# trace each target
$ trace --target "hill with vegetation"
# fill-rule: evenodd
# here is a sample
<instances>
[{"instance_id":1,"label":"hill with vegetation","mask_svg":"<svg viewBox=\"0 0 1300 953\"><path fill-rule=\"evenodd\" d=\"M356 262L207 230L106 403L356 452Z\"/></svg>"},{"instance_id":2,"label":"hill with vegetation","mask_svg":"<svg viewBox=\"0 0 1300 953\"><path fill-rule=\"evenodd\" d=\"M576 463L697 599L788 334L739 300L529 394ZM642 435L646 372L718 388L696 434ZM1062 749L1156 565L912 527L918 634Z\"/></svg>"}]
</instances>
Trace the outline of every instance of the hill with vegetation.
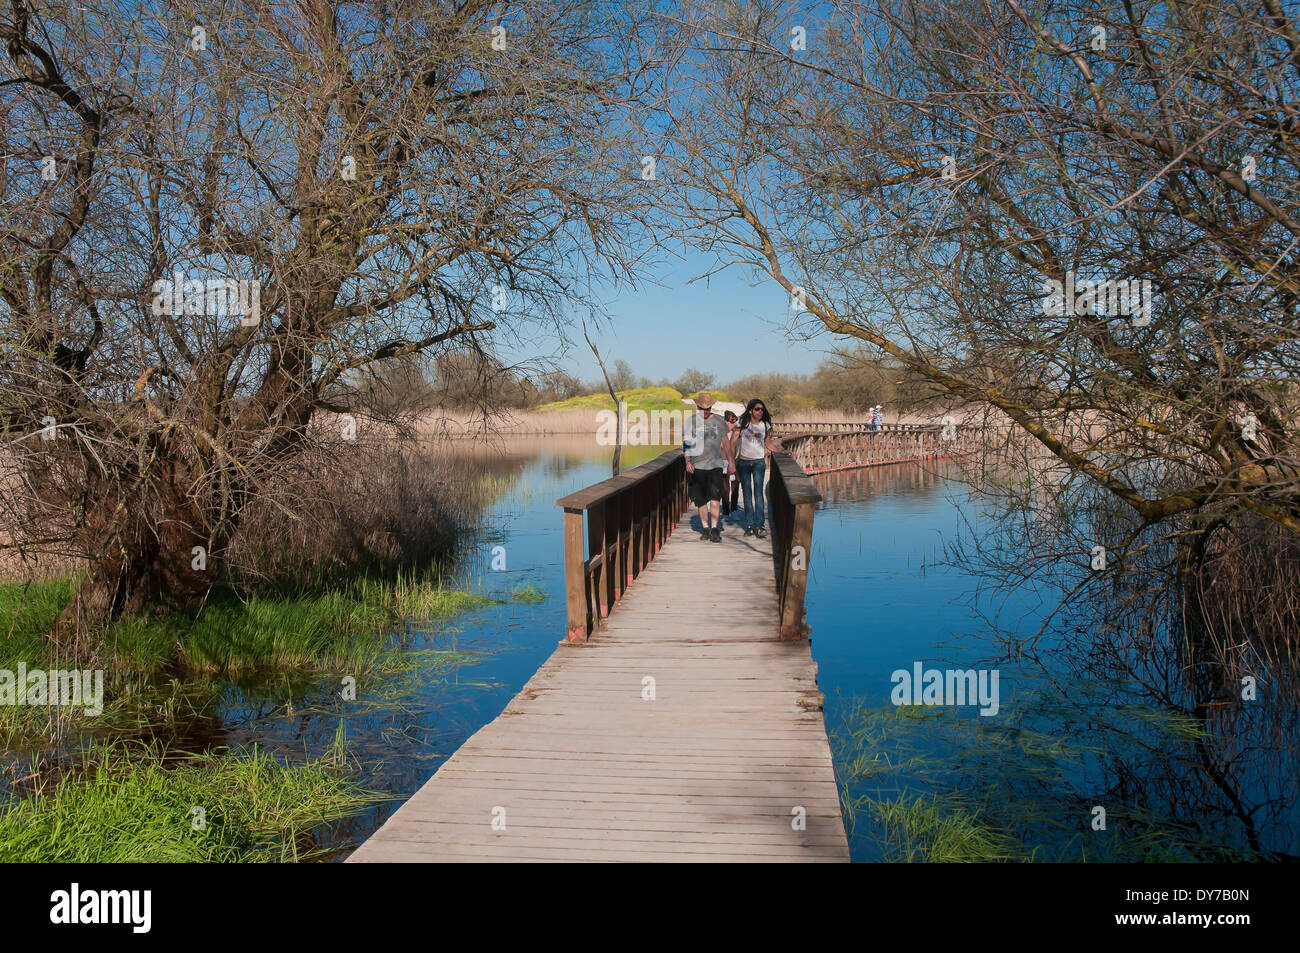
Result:
<instances>
[{"instance_id":1,"label":"hill with vegetation","mask_svg":"<svg viewBox=\"0 0 1300 953\"><path fill-rule=\"evenodd\" d=\"M616 391L620 399L626 402L629 413L636 410L653 411L687 410L690 406L683 403L684 395L677 389L667 386L648 386ZM560 412L573 410L614 409L614 402L606 392L587 394L544 404L533 409L542 412ZM730 401L734 399L722 390L710 390L718 401Z\"/></svg>"}]
</instances>

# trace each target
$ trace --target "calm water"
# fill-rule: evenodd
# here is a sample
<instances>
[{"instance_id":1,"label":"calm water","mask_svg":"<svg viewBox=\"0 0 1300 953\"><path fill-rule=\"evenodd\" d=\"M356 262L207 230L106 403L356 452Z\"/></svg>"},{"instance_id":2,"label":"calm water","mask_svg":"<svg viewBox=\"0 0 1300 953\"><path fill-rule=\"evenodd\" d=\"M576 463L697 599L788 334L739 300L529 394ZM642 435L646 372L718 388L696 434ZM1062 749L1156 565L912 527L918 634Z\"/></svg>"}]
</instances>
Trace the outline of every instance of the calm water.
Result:
<instances>
[{"instance_id":1,"label":"calm water","mask_svg":"<svg viewBox=\"0 0 1300 953\"><path fill-rule=\"evenodd\" d=\"M1033 774L1049 760L1017 741L1013 750L988 731L973 708L948 708L942 728L863 734L863 714L898 713L890 703L892 673L921 661L926 667L987 668L988 643L974 637L982 628L971 575L943 563L944 546L966 526L986 518L962 483L911 464L816 477L825 501L816 516L807 604L828 729L847 803L862 797L980 787L987 799L1060 813L1060 795ZM219 739L233 746L255 741L289 757L313 755L329 744L341 728L363 772L365 786L395 797L321 834L329 845L354 845L375 829L472 733L494 718L553 650L564 633L561 514L554 500L610 475L609 450L579 440L507 440L497 448L493 465L504 488L486 515L483 531L460 562L460 582L503 600L431 629L413 628L401 637L411 648L454 648L476 654L477 662L445 672L421 670L381 686L362 686L359 704L343 706L330 684L291 705L232 689L209 727ZM855 860L881 859L880 823L870 811L856 810L851 849ZM1078 736L1083 730L1040 717L1018 722L1011 732L1017 737ZM1002 615L1033 627L1042 612L1032 592L997 606ZM1008 710L1017 701L1018 672L1001 663L1001 704ZM995 743L994 752L958 763L974 732L979 744ZM1062 834L1086 829L1087 800L1065 808L1079 813ZM638 448L624 454L625 468L655 456L660 448ZM1086 771L1052 765L1053 785L1062 773L1087 784ZM510 594L527 585L545 594L536 602L512 599ZM386 700L366 707L376 693ZM864 770L863 751L874 759Z\"/></svg>"}]
</instances>

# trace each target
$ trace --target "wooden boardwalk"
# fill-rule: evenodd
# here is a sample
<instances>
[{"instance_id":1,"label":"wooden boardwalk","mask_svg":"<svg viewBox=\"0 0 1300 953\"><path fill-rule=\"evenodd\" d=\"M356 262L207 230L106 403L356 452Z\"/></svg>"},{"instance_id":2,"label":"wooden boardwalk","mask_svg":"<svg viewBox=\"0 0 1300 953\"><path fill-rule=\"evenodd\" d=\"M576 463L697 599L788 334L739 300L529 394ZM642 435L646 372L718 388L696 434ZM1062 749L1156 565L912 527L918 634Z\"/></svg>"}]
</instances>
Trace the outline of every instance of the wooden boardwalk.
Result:
<instances>
[{"instance_id":1,"label":"wooden boardwalk","mask_svg":"<svg viewBox=\"0 0 1300 953\"><path fill-rule=\"evenodd\" d=\"M739 526L726 525L721 544L702 541L689 525L691 509L588 640L562 643L499 716L475 734L350 858L348 862L423 861L849 861L849 854L809 641L780 640L770 541L744 537Z\"/></svg>"}]
</instances>

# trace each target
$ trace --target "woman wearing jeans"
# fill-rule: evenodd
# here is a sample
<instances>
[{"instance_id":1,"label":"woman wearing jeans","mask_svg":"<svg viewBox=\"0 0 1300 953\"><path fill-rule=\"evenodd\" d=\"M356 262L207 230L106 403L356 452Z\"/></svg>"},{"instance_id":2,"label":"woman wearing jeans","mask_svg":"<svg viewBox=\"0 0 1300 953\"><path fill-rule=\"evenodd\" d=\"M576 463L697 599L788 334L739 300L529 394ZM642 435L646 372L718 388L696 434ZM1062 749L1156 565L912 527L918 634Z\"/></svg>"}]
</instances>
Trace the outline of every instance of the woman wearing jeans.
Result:
<instances>
[{"instance_id":1,"label":"woman wearing jeans","mask_svg":"<svg viewBox=\"0 0 1300 953\"><path fill-rule=\"evenodd\" d=\"M761 538L766 536L764 498L765 470L765 453L780 450L772 433L772 419L763 401L756 398L749 401L739 423L739 428L734 438L733 448L744 499L746 536L754 535Z\"/></svg>"}]
</instances>

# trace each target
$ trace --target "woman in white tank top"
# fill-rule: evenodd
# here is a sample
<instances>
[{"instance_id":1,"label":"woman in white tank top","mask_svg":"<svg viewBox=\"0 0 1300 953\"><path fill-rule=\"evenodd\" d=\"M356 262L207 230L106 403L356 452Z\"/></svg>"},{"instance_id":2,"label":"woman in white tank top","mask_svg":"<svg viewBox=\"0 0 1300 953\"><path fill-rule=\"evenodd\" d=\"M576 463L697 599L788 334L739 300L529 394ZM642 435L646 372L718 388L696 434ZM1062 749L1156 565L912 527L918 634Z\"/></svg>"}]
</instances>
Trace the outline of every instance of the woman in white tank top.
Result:
<instances>
[{"instance_id":1,"label":"woman in white tank top","mask_svg":"<svg viewBox=\"0 0 1300 953\"><path fill-rule=\"evenodd\" d=\"M766 453L780 449L772 432L772 419L763 400L755 398L749 401L739 423L739 429L735 437L734 450L744 501L745 519L745 536L766 537L764 497Z\"/></svg>"}]
</instances>

